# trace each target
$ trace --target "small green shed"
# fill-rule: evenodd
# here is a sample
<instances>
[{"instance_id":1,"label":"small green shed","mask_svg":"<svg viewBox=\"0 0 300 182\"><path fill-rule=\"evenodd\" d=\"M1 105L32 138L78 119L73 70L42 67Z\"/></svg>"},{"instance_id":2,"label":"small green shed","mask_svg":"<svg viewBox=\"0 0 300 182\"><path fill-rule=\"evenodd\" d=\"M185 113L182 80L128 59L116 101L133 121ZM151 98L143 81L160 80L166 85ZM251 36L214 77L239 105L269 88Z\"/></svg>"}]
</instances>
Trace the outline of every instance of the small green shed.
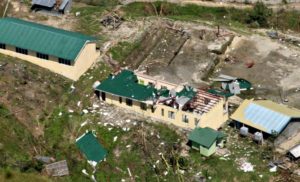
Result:
<instances>
[{"instance_id":1,"label":"small green shed","mask_svg":"<svg viewBox=\"0 0 300 182\"><path fill-rule=\"evenodd\" d=\"M201 154L205 156L209 156L215 153L217 144L222 143L224 142L225 136L226 135L221 132L220 132L208 127L203 128L197 127L199 128L196 128L190 133L188 137L189 141L191 144L192 148L200 151L200 155Z\"/></svg>"},{"instance_id":2,"label":"small green shed","mask_svg":"<svg viewBox=\"0 0 300 182\"><path fill-rule=\"evenodd\" d=\"M103 147L99 142L94 134L90 131L89 131L77 139L76 140L76 144L77 146L87 159L90 164L95 166L98 163L104 160L107 154L107 150L103 148Z\"/></svg>"}]
</instances>

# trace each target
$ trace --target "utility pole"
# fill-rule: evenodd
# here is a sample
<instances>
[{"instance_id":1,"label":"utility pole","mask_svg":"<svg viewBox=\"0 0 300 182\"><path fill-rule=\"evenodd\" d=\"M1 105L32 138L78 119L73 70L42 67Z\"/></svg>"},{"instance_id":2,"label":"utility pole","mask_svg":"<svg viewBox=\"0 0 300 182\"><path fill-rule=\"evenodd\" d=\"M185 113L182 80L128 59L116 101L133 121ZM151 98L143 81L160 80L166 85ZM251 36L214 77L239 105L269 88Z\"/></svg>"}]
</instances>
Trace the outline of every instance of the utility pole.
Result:
<instances>
[{"instance_id":1,"label":"utility pole","mask_svg":"<svg viewBox=\"0 0 300 182\"><path fill-rule=\"evenodd\" d=\"M6 12L8 8L10 1L11 0L7 0L7 2L3 15L4 18L6 13Z\"/></svg>"}]
</instances>

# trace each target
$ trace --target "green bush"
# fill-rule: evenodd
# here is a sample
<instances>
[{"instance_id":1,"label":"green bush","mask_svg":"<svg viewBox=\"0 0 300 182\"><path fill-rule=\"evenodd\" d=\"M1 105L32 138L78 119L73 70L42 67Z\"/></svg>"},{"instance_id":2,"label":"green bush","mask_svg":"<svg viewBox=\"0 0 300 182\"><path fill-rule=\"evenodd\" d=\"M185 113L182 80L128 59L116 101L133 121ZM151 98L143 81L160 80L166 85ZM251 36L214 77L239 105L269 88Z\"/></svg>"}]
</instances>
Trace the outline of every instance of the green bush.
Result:
<instances>
[{"instance_id":1,"label":"green bush","mask_svg":"<svg viewBox=\"0 0 300 182\"><path fill-rule=\"evenodd\" d=\"M264 3L262 2L257 2L254 7L251 11L248 17L248 19L246 23L251 25L256 24L260 25L258 26L261 27L269 27L268 18L272 16L272 10L268 9Z\"/></svg>"}]
</instances>

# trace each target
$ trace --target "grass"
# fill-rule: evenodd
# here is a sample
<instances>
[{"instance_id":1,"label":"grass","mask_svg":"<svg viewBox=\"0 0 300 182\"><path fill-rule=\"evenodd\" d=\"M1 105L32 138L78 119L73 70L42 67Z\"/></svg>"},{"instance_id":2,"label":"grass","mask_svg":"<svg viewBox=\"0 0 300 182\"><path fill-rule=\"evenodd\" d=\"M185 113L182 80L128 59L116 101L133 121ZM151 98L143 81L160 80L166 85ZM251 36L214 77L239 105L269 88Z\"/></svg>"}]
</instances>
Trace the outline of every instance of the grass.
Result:
<instances>
[{"instance_id":1,"label":"grass","mask_svg":"<svg viewBox=\"0 0 300 182\"><path fill-rule=\"evenodd\" d=\"M123 61L129 56L131 52L140 46L139 42L135 42L133 43L124 41L119 43L115 46L111 48L109 52L111 53L113 59L117 61L122 64L123 64Z\"/></svg>"},{"instance_id":2,"label":"grass","mask_svg":"<svg viewBox=\"0 0 300 182\"><path fill-rule=\"evenodd\" d=\"M127 18L132 19L141 17L156 16L157 14L161 17L169 18L174 20L199 22L211 22L215 25L224 25L229 27L241 29L252 28L260 28L261 25L263 28L268 28L273 27L277 28L282 31L291 30L298 32L300 31L300 15L299 11L293 10L289 11L285 10L281 10L277 13L273 12L265 7L254 9L240 9L220 7L206 7L190 4L182 6L175 4L163 2L157 2L153 3L133 3L128 5L123 8ZM266 19L266 23L260 25L257 23L261 21L261 19Z\"/></svg>"}]
</instances>

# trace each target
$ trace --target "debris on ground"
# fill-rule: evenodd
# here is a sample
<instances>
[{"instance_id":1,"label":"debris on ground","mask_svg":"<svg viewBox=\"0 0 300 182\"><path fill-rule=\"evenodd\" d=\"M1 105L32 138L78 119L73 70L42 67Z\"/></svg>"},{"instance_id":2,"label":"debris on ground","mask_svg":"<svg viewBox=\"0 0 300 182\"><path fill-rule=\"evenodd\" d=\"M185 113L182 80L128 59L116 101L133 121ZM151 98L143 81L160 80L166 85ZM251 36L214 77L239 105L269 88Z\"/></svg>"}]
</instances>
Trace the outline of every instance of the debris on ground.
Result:
<instances>
[{"instance_id":1,"label":"debris on ground","mask_svg":"<svg viewBox=\"0 0 300 182\"><path fill-rule=\"evenodd\" d=\"M51 164L46 165L45 168L46 171L49 176L54 176L54 177L58 176L62 176L69 175L69 171L68 167L67 162L66 160L61 160L63 161L59 161Z\"/></svg>"},{"instance_id":2,"label":"debris on ground","mask_svg":"<svg viewBox=\"0 0 300 182\"><path fill-rule=\"evenodd\" d=\"M112 14L111 14L104 16L104 18L100 21L103 26L106 27L111 27L112 29L116 29L123 23L124 19L118 15L114 13Z\"/></svg>"},{"instance_id":3,"label":"debris on ground","mask_svg":"<svg viewBox=\"0 0 300 182\"><path fill-rule=\"evenodd\" d=\"M236 162L239 167L239 169L245 172L253 172L254 170L254 166L249 162L248 162L246 158L239 158L241 159L237 159Z\"/></svg>"}]
</instances>

